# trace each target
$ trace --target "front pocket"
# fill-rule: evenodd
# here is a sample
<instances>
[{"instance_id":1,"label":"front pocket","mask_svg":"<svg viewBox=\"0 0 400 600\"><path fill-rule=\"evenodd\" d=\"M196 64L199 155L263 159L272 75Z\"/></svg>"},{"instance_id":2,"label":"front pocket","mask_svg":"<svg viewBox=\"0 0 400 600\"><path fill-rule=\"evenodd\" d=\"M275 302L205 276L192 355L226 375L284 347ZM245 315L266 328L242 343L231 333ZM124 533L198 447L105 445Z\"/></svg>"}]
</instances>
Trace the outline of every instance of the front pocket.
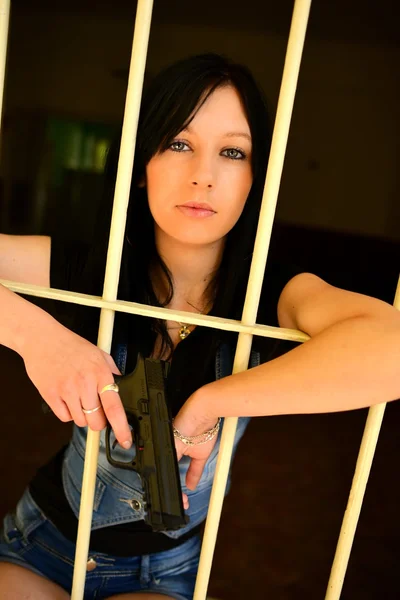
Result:
<instances>
[{"instance_id":1,"label":"front pocket","mask_svg":"<svg viewBox=\"0 0 400 600\"><path fill-rule=\"evenodd\" d=\"M143 520L145 516L145 505L142 493L138 492L135 488L126 486L123 482L115 481L114 475L110 475L102 466L98 465L96 481L94 507L92 518L92 529L97 529L111 525ZM66 452L62 469L62 477L65 495L76 518L79 518L84 461L83 457L72 441Z\"/></svg>"},{"instance_id":2,"label":"front pocket","mask_svg":"<svg viewBox=\"0 0 400 600\"><path fill-rule=\"evenodd\" d=\"M59 561L72 569L74 565L74 560L75 546L70 541L65 539L55 527L51 522L44 524L43 530L38 531L38 537L33 536L33 542L37 549L41 549L45 554Z\"/></svg>"}]
</instances>

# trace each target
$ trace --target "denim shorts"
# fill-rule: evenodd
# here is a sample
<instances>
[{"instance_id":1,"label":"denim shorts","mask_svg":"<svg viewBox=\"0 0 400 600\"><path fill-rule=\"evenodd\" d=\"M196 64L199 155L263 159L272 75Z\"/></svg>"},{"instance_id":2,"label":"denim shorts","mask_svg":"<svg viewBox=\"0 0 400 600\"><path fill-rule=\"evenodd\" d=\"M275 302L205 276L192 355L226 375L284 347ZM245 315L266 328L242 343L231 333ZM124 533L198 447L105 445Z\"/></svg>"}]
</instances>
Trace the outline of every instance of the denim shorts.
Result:
<instances>
[{"instance_id":1,"label":"denim shorts","mask_svg":"<svg viewBox=\"0 0 400 600\"><path fill-rule=\"evenodd\" d=\"M170 550L154 554L131 557L117 557L100 553L90 553L85 588L84 600L104 599L115 594L142 592L150 592L168 595L177 600L191 600L193 596L201 543L198 536L194 536L179 546ZM75 544L65 538L47 518L33 500L27 489L19 502L14 514L8 513L4 520L4 528L0 535L0 560L22 566L51 580L70 593L72 584Z\"/></svg>"}]
</instances>

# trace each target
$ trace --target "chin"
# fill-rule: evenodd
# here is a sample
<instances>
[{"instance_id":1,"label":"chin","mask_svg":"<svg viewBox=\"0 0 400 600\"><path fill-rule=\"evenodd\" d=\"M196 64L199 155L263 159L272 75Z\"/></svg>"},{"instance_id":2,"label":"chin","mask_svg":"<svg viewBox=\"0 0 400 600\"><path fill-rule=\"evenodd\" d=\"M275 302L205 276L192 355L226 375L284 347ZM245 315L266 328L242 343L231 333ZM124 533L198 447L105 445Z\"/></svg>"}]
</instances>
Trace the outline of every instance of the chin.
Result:
<instances>
[{"instance_id":1,"label":"chin","mask_svg":"<svg viewBox=\"0 0 400 600\"><path fill-rule=\"evenodd\" d=\"M194 247L208 246L212 244L217 244L223 241L230 229L218 227L196 227L188 223L179 223L176 219L173 223L169 222L164 228L160 227L160 224L157 224L158 235L166 240L170 238L179 244Z\"/></svg>"},{"instance_id":2,"label":"chin","mask_svg":"<svg viewBox=\"0 0 400 600\"><path fill-rule=\"evenodd\" d=\"M168 235L181 244L184 245L199 247L204 246L208 246L222 241L226 234L224 235L212 235L208 232L192 232L188 227L186 231L179 230L179 231L168 232Z\"/></svg>"},{"instance_id":3,"label":"chin","mask_svg":"<svg viewBox=\"0 0 400 600\"><path fill-rule=\"evenodd\" d=\"M191 236L189 235L185 236L179 235L181 236L174 236L176 240L180 242L183 245L193 246L198 247L207 246L218 243L218 242L222 241L222 238L218 238L207 236Z\"/></svg>"}]
</instances>

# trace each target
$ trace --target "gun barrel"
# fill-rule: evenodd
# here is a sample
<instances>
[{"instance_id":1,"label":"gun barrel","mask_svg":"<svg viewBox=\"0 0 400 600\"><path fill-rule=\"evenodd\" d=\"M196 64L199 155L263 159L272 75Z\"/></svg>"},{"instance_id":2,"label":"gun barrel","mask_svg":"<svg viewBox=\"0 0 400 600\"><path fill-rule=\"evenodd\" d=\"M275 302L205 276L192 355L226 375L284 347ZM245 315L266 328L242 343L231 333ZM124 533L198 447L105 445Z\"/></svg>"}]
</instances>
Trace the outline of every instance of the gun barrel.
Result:
<instances>
[{"instance_id":1,"label":"gun barrel","mask_svg":"<svg viewBox=\"0 0 400 600\"><path fill-rule=\"evenodd\" d=\"M149 484L149 493L152 500L152 521L164 529L177 529L186 525L188 520L184 513L181 487L170 413L165 392L165 362L146 359L145 364L148 389L150 414L153 442L156 478L151 478Z\"/></svg>"}]
</instances>

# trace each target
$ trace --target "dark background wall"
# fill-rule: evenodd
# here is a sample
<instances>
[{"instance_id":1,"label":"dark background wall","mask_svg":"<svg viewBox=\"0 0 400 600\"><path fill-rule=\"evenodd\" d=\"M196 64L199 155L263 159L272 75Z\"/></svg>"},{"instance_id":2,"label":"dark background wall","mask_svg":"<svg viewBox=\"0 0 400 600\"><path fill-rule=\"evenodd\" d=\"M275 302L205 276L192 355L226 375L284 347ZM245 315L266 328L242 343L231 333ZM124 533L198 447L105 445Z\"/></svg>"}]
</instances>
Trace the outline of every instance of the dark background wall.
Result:
<instances>
[{"instance_id":1,"label":"dark background wall","mask_svg":"<svg viewBox=\"0 0 400 600\"><path fill-rule=\"evenodd\" d=\"M287 152L273 238L281 254L334 283L393 302L399 267L400 214L398 166L399 108L400 101L398 7L394 0L335 0L331 3L316 0L312 8ZM122 118L136 4L127 0L61 2L18 0L12 7L0 164L0 229L9 233L60 233L69 230L79 237L94 235L92 216L97 209L102 174L65 165L62 179L51 178L55 150L46 138L50 119L74 120L113 129ZM234 465L234 485L225 506L210 590L222 600L250 597L280 600L318 599L323 598L367 411L342 414L254 419ZM196 2L156 0L147 64L149 77L176 58L203 51L220 51L248 65L261 82L273 115L278 96L292 8L291 1L210 1ZM342 598L351 600L398 599L400 594L397 572L399 556L398 482L400 410L396 402L388 408L374 464ZM25 374L20 358L1 348L0 361L4 404L0 448L6 459L0 463L2 487L0 514L11 508L35 469L67 440L70 428L41 416L39 398Z\"/></svg>"},{"instance_id":2,"label":"dark background wall","mask_svg":"<svg viewBox=\"0 0 400 600\"><path fill-rule=\"evenodd\" d=\"M301 70L277 215L283 222L399 239L399 184L397 174L400 87L398 66L400 53L396 24L398 10L395 0L335 1L329 3L318 1L312 6L309 29ZM119 0L112 3L83 1L59 2L19 0L13 3L5 107L5 127L3 149L3 177L32 182L37 176L31 150L40 143L39 122L52 114L117 124L122 116L134 18L134 2ZM264 88L273 114L276 107L293 2L288 0L246 3L246 11L242 2L175 2L155 2L153 24L148 56L148 71L150 75L177 58L193 53L211 50L225 53L249 65Z\"/></svg>"}]
</instances>

